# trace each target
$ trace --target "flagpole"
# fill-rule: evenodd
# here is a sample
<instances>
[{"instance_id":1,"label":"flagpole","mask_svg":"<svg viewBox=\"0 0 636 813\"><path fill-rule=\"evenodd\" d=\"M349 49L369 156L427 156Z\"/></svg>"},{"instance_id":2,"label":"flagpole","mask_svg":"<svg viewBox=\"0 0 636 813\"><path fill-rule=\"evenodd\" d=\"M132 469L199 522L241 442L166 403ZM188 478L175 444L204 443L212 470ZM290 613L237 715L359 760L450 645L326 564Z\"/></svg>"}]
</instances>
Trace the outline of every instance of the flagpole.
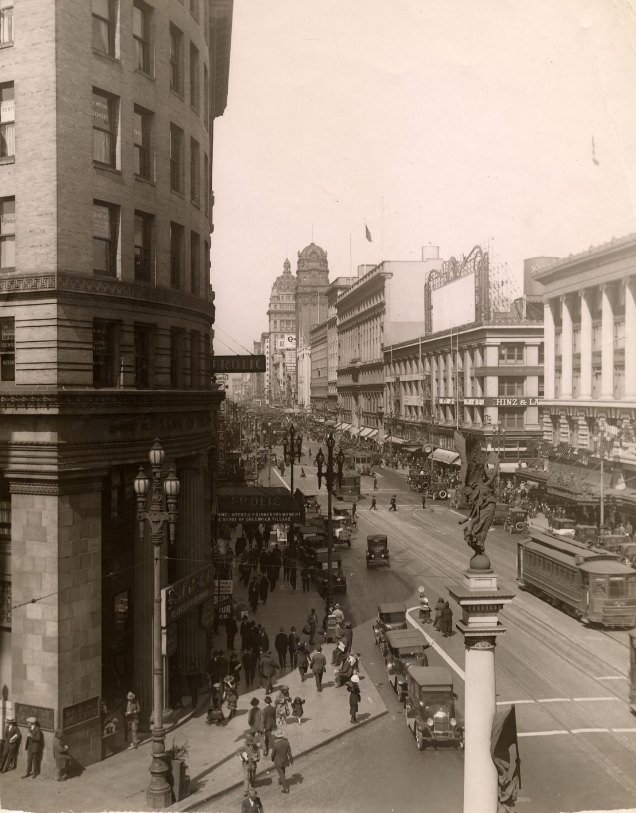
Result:
<instances>
[{"instance_id":1,"label":"flagpole","mask_svg":"<svg viewBox=\"0 0 636 813\"><path fill-rule=\"evenodd\" d=\"M351 278L352 274L352 233L350 233L349 236L349 275Z\"/></svg>"},{"instance_id":2,"label":"flagpole","mask_svg":"<svg viewBox=\"0 0 636 813\"><path fill-rule=\"evenodd\" d=\"M382 195L381 200L381 251L380 262L384 261L385 258L384 253L384 198Z\"/></svg>"}]
</instances>

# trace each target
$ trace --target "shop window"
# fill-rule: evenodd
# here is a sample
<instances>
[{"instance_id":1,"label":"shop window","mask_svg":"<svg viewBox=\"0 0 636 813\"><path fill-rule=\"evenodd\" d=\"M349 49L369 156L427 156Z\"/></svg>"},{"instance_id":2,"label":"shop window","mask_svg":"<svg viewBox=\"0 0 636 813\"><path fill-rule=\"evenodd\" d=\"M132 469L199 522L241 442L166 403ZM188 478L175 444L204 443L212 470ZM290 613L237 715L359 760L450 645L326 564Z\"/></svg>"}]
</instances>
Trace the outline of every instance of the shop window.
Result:
<instances>
[{"instance_id":1,"label":"shop window","mask_svg":"<svg viewBox=\"0 0 636 813\"><path fill-rule=\"evenodd\" d=\"M110 56L115 56L115 37L116 15L116 4L115 0L92 0L92 46L94 50Z\"/></svg>"},{"instance_id":2,"label":"shop window","mask_svg":"<svg viewBox=\"0 0 636 813\"><path fill-rule=\"evenodd\" d=\"M170 286L175 289L182 289L183 269L184 241L184 227L171 221L170 228Z\"/></svg>"},{"instance_id":3,"label":"shop window","mask_svg":"<svg viewBox=\"0 0 636 813\"><path fill-rule=\"evenodd\" d=\"M11 629L11 611L12 605L11 594L12 582L5 577L0 580L0 627Z\"/></svg>"},{"instance_id":4,"label":"shop window","mask_svg":"<svg viewBox=\"0 0 636 813\"><path fill-rule=\"evenodd\" d=\"M15 322L14 317L5 317L0 319L0 381L15 381Z\"/></svg>"},{"instance_id":5,"label":"shop window","mask_svg":"<svg viewBox=\"0 0 636 813\"><path fill-rule=\"evenodd\" d=\"M93 88L92 102L93 122L93 159L96 163L115 168L117 159L118 98L97 88Z\"/></svg>"},{"instance_id":6,"label":"shop window","mask_svg":"<svg viewBox=\"0 0 636 813\"><path fill-rule=\"evenodd\" d=\"M191 137L190 142L190 188L191 202L198 206L200 203L200 150L199 143Z\"/></svg>"},{"instance_id":7,"label":"shop window","mask_svg":"<svg viewBox=\"0 0 636 813\"><path fill-rule=\"evenodd\" d=\"M152 234L153 216L142 212L136 211L134 217L134 241L135 263L135 282L152 283Z\"/></svg>"},{"instance_id":8,"label":"shop window","mask_svg":"<svg viewBox=\"0 0 636 813\"><path fill-rule=\"evenodd\" d=\"M0 271L10 271L15 270L15 198L0 198Z\"/></svg>"},{"instance_id":9,"label":"shop window","mask_svg":"<svg viewBox=\"0 0 636 813\"><path fill-rule=\"evenodd\" d=\"M119 211L118 207L96 200L93 205L93 269L95 274L117 277L117 252Z\"/></svg>"},{"instance_id":10,"label":"shop window","mask_svg":"<svg viewBox=\"0 0 636 813\"><path fill-rule=\"evenodd\" d=\"M0 0L0 47L5 47L13 44L13 8L14 0Z\"/></svg>"},{"instance_id":11,"label":"shop window","mask_svg":"<svg viewBox=\"0 0 636 813\"><path fill-rule=\"evenodd\" d=\"M150 37L151 27L151 8L146 5L139 0L135 0L133 7L133 37L135 45L135 65L136 69L147 74L152 74L152 58Z\"/></svg>"},{"instance_id":12,"label":"shop window","mask_svg":"<svg viewBox=\"0 0 636 813\"><path fill-rule=\"evenodd\" d=\"M134 171L136 176L148 180L152 180L153 176L152 157L152 134L153 114L138 105L134 105L133 122L134 162Z\"/></svg>"},{"instance_id":13,"label":"shop window","mask_svg":"<svg viewBox=\"0 0 636 813\"><path fill-rule=\"evenodd\" d=\"M170 176L171 190L183 194L184 190L184 135L183 130L171 123L170 128Z\"/></svg>"},{"instance_id":14,"label":"shop window","mask_svg":"<svg viewBox=\"0 0 636 813\"><path fill-rule=\"evenodd\" d=\"M135 378L135 387L141 389L149 387L152 382L152 356L153 338L154 332L152 326L148 325L134 324L134 331Z\"/></svg>"},{"instance_id":15,"label":"shop window","mask_svg":"<svg viewBox=\"0 0 636 813\"><path fill-rule=\"evenodd\" d=\"M0 159L10 159L15 157L15 115L14 82L0 84Z\"/></svg>"},{"instance_id":16,"label":"shop window","mask_svg":"<svg viewBox=\"0 0 636 813\"><path fill-rule=\"evenodd\" d=\"M169 36L170 38L170 89L183 96L183 33L175 26L171 24Z\"/></svg>"},{"instance_id":17,"label":"shop window","mask_svg":"<svg viewBox=\"0 0 636 813\"><path fill-rule=\"evenodd\" d=\"M119 337L118 324L114 322L94 319L93 324L93 386L98 387L114 387L116 383L119 369Z\"/></svg>"},{"instance_id":18,"label":"shop window","mask_svg":"<svg viewBox=\"0 0 636 813\"><path fill-rule=\"evenodd\" d=\"M193 109L198 112L200 108L200 81L199 76L200 72L199 55L198 49L192 44L190 44L190 104Z\"/></svg>"}]
</instances>

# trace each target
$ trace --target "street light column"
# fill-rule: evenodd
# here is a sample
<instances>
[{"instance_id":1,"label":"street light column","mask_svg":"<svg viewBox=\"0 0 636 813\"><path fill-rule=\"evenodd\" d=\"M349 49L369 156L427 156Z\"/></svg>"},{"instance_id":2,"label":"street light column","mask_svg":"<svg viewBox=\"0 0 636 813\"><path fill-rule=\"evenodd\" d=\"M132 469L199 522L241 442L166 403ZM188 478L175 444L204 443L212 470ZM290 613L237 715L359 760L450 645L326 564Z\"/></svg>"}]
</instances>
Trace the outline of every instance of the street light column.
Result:
<instances>
[{"instance_id":1,"label":"street light column","mask_svg":"<svg viewBox=\"0 0 636 813\"><path fill-rule=\"evenodd\" d=\"M327 606L330 607L333 599L333 576L332 572L333 554L332 510L332 493L334 472L333 469L333 450L335 442L332 433L329 433L326 442L328 452L327 459L326 480L328 496L327 511L327 533L328 555L327 594Z\"/></svg>"}]
</instances>

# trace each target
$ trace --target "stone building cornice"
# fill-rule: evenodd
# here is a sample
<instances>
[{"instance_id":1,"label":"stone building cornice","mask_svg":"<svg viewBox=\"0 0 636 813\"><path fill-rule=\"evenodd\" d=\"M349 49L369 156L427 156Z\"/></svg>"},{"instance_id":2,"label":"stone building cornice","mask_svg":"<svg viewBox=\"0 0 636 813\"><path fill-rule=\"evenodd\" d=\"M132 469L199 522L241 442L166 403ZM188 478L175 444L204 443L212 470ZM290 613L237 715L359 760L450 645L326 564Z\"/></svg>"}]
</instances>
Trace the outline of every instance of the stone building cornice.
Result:
<instances>
[{"instance_id":1,"label":"stone building cornice","mask_svg":"<svg viewBox=\"0 0 636 813\"><path fill-rule=\"evenodd\" d=\"M179 412L198 410L220 403L224 398L224 392L212 390L174 390L74 389L54 390L34 389L30 390L20 389L20 391L0 391L0 414L4 412L34 412L56 414L68 413L73 414L79 410L82 414L93 413L113 413L129 411L153 413L175 410Z\"/></svg>"}]
</instances>

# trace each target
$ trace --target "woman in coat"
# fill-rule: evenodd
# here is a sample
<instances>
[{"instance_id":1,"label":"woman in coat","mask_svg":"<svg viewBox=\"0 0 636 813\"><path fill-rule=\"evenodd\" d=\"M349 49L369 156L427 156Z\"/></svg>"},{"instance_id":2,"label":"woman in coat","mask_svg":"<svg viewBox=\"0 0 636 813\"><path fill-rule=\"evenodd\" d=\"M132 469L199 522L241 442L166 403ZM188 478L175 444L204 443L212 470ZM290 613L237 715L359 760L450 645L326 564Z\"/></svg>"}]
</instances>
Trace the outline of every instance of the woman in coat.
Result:
<instances>
[{"instance_id":1,"label":"woman in coat","mask_svg":"<svg viewBox=\"0 0 636 813\"><path fill-rule=\"evenodd\" d=\"M441 614L439 628L444 637L449 637L452 633L453 614L448 602L447 600L441 610Z\"/></svg>"},{"instance_id":2,"label":"woman in coat","mask_svg":"<svg viewBox=\"0 0 636 813\"><path fill-rule=\"evenodd\" d=\"M434 629L440 629L441 612L445 604L444 600L440 597L435 605L434 612Z\"/></svg>"}]
</instances>

